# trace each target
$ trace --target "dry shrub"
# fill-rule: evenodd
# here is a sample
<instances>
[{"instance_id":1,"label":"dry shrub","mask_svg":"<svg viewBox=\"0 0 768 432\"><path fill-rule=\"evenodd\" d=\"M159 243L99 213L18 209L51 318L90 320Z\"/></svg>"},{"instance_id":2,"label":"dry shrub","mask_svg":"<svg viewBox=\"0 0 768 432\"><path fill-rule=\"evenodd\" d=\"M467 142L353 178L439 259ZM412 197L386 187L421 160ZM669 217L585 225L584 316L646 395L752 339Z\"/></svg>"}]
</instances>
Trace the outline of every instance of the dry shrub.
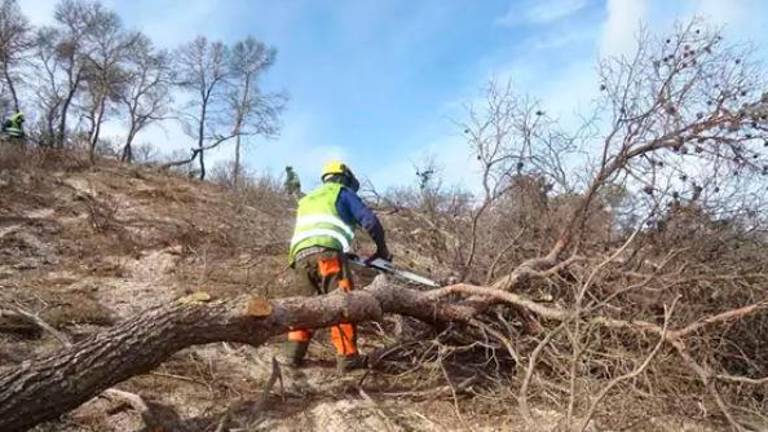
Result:
<instances>
[{"instance_id":1,"label":"dry shrub","mask_svg":"<svg viewBox=\"0 0 768 432\"><path fill-rule=\"evenodd\" d=\"M25 150L24 146L5 139L0 139L0 171L9 170L14 170L20 168L25 158Z\"/></svg>"},{"instance_id":2,"label":"dry shrub","mask_svg":"<svg viewBox=\"0 0 768 432\"><path fill-rule=\"evenodd\" d=\"M0 171L5 170L28 170L32 169L53 170L72 172L80 171L88 168L92 165L88 162L86 155L71 149L56 149L44 147L33 146L29 144L24 145L6 141L0 141Z\"/></svg>"},{"instance_id":3,"label":"dry shrub","mask_svg":"<svg viewBox=\"0 0 768 432\"><path fill-rule=\"evenodd\" d=\"M398 193L396 201L377 200L400 218L401 238L414 250L434 254L457 270L459 280L519 295L515 308L492 309L454 332L470 340L451 346L442 335L409 355L426 359L425 370L449 369L447 352L470 352L476 357L460 358L459 363L481 365L507 354L515 372L488 378L490 390L481 396L495 400L499 413L509 413L511 405L527 423L536 424L530 404L550 405L557 411L562 429L584 430L595 420L599 428L628 427L644 416L684 415L740 430L743 424L768 424L765 385L768 375L764 345L768 343L766 230L768 143L768 84L744 47L724 44L722 36L694 20L665 39L641 35L636 57L608 59L600 65L601 102L577 131L566 130L535 100L517 95L509 85L489 84L481 104L469 106L465 121L458 122L482 174L481 192L452 213L439 206L424 206L417 193ZM434 343L444 347L440 357L432 355ZM481 301L471 290L465 304ZM634 407L617 412L615 407Z\"/></svg>"}]
</instances>

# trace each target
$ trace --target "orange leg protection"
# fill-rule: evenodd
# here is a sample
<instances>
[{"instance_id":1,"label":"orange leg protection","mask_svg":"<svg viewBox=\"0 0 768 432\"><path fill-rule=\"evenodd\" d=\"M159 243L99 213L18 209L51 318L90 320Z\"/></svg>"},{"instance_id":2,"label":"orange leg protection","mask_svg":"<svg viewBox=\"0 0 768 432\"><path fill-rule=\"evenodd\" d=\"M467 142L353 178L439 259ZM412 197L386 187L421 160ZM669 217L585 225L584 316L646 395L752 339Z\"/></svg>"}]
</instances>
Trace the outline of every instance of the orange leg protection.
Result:
<instances>
[{"instance_id":1,"label":"orange leg protection","mask_svg":"<svg viewBox=\"0 0 768 432\"><path fill-rule=\"evenodd\" d=\"M334 257L335 258L322 259L318 260L318 271L321 276L325 277L333 275L341 272L341 263L338 258Z\"/></svg>"},{"instance_id":2,"label":"orange leg protection","mask_svg":"<svg viewBox=\"0 0 768 432\"><path fill-rule=\"evenodd\" d=\"M344 278L343 278L338 281L338 286L341 290L345 292L349 292L353 290L353 286L350 279Z\"/></svg>"},{"instance_id":3,"label":"orange leg protection","mask_svg":"<svg viewBox=\"0 0 768 432\"><path fill-rule=\"evenodd\" d=\"M336 349L338 355L347 357L358 354L356 343L356 325L348 323L342 323L331 327L330 332L331 340ZM331 277L335 275L340 275L337 284L340 289L345 292L350 292L353 288L351 280L341 277L342 269L342 262L338 257L318 260L318 273L323 277Z\"/></svg>"},{"instance_id":4,"label":"orange leg protection","mask_svg":"<svg viewBox=\"0 0 768 432\"><path fill-rule=\"evenodd\" d=\"M313 334L309 331L304 329L296 329L288 332L288 340L296 342L309 342Z\"/></svg>"},{"instance_id":5,"label":"orange leg protection","mask_svg":"<svg viewBox=\"0 0 768 432\"><path fill-rule=\"evenodd\" d=\"M342 323L330 328L331 339L337 351L338 355L345 356L345 357L355 355L358 353L356 345L356 327L354 324Z\"/></svg>"}]
</instances>

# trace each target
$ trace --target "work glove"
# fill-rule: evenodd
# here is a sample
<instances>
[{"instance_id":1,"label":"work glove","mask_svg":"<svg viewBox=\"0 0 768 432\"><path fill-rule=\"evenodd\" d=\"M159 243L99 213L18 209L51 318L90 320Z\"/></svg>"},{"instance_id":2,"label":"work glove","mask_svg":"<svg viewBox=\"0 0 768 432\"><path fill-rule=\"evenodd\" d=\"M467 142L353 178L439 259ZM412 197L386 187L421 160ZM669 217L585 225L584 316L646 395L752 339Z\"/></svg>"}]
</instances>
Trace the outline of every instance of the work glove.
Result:
<instances>
[{"instance_id":1,"label":"work glove","mask_svg":"<svg viewBox=\"0 0 768 432\"><path fill-rule=\"evenodd\" d=\"M345 255L347 260L351 261L355 261L360 260L360 256L354 253L350 252L346 252Z\"/></svg>"},{"instance_id":2,"label":"work glove","mask_svg":"<svg viewBox=\"0 0 768 432\"><path fill-rule=\"evenodd\" d=\"M376 252L365 260L366 264L371 262L378 258L380 258L389 262L393 261L393 256L386 247L381 247L376 250Z\"/></svg>"}]
</instances>

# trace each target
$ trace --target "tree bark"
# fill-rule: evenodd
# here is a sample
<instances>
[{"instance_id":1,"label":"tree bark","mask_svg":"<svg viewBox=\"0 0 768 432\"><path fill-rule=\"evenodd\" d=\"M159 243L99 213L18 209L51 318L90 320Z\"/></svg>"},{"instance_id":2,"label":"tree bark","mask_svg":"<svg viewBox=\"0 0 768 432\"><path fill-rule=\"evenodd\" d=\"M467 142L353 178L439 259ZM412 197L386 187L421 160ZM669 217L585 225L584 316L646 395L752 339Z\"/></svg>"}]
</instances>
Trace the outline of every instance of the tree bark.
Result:
<instances>
[{"instance_id":1,"label":"tree bark","mask_svg":"<svg viewBox=\"0 0 768 432\"><path fill-rule=\"evenodd\" d=\"M121 162L133 163L133 158L132 143L135 137L138 132L136 110L135 106L131 104L130 99L127 100L129 101L124 104L127 106L129 118L129 128L123 148L121 158Z\"/></svg>"},{"instance_id":2,"label":"tree bark","mask_svg":"<svg viewBox=\"0 0 768 432\"><path fill-rule=\"evenodd\" d=\"M210 96L210 91L203 94L201 108L201 112L198 127L198 137L197 148L201 149L199 153L200 176L200 180L204 180L205 176L205 172L204 153L203 147L205 136L205 125L207 112L207 108L208 100Z\"/></svg>"},{"instance_id":3,"label":"tree bark","mask_svg":"<svg viewBox=\"0 0 768 432\"><path fill-rule=\"evenodd\" d=\"M62 149L64 148L66 139L66 133L67 119L69 108L77 90L77 84L75 84L68 93L66 98L64 99L61 111L56 138L56 147ZM76 82L79 83L79 76Z\"/></svg>"},{"instance_id":4,"label":"tree bark","mask_svg":"<svg viewBox=\"0 0 768 432\"><path fill-rule=\"evenodd\" d=\"M233 131L236 136L235 157L235 163L233 171L233 187L237 190L239 185L240 171L240 162L241 140L242 136L241 131L248 104L251 80L251 74L246 72L244 79L244 91L237 110L235 125Z\"/></svg>"},{"instance_id":5,"label":"tree bark","mask_svg":"<svg viewBox=\"0 0 768 432\"><path fill-rule=\"evenodd\" d=\"M241 137L238 132L238 135L236 136L235 149L235 160L233 170L233 186L235 190L239 190L240 166L240 159L241 141Z\"/></svg>"},{"instance_id":6,"label":"tree bark","mask_svg":"<svg viewBox=\"0 0 768 432\"><path fill-rule=\"evenodd\" d=\"M156 307L141 313L103 332L94 335L72 346L29 361L0 374L0 431L23 431L43 421L54 419L99 394L106 389L133 376L145 373L156 367L177 351L193 345L224 341L238 342L259 346L271 337L285 333L292 327L322 328L345 320L355 322L379 319L384 312L393 312L411 316L428 322L445 321L466 321L479 311L475 305L442 303L427 292L393 286L378 280L364 289L346 295L338 293L310 298L297 297L271 301L249 296L206 302L182 302Z\"/></svg>"},{"instance_id":7,"label":"tree bark","mask_svg":"<svg viewBox=\"0 0 768 432\"><path fill-rule=\"evenodd\" d=\"M89 160L91 164L95 164L95 155L100 135L101 126L103 122L106 105L106 97L102 95L99 101L97 111L95 109L92 129L89 135Z\"/></svg>"},{"instance_id":8,"label":"tree bark","mask_svg":"<svg viewBox=\"0 0 768 432\"><path fill-rule=\"evenodd\" d=\"M199 159L200 173L199 178L200 180L204 180L206 175L206 168L204 158L204 149L199 150Z\"/></svg>"},{"instance_id":9,"label":"tree bark","mask_svg":"<svg viewBox=\"0 0 768 432\"><path fill-rule=\"evenodd\" d=\"M17 93L12 79L10 73L9 68L9 64L7 60L8 59L4 59L3 64L3 71L6 83L7 83L11 94L14 106L15 112L20 112L20 105L18 99Z\"/></svg>"},{"instance_id":10,"label":"tree bark","mask_svg":"<svg viewBox=\"0 0 768 432\"><path fill-rule=\"evenodd\" d=\"M121 158L121 162L133 163L133 158L132 143L135 133L133 132L133 128L132 126L128 133L125 144L124 144L122 153Z\"/></svg>"}]
</instances>

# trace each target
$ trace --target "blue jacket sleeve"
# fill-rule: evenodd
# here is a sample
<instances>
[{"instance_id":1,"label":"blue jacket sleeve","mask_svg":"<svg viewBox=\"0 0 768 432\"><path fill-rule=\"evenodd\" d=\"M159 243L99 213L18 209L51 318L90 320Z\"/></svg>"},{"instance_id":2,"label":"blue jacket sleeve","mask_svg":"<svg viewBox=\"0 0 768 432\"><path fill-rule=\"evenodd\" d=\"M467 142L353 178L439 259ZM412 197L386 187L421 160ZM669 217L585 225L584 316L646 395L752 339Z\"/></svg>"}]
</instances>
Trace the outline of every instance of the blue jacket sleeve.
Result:
<instances>
[{"instance_id":1,"label":"blue jacket sleeve","mask_svg":"<svg viewBox=\"0 0 768 432\"><path fill-rule=\"evenodd\" d=\"M340 217L348 224L352 226L361 226L370 236L376 245L378 253L384 255L388 254L383 227L377 217L354 192L344 187L339 195L336 205Z\"/></svg>"}]
</instances>

